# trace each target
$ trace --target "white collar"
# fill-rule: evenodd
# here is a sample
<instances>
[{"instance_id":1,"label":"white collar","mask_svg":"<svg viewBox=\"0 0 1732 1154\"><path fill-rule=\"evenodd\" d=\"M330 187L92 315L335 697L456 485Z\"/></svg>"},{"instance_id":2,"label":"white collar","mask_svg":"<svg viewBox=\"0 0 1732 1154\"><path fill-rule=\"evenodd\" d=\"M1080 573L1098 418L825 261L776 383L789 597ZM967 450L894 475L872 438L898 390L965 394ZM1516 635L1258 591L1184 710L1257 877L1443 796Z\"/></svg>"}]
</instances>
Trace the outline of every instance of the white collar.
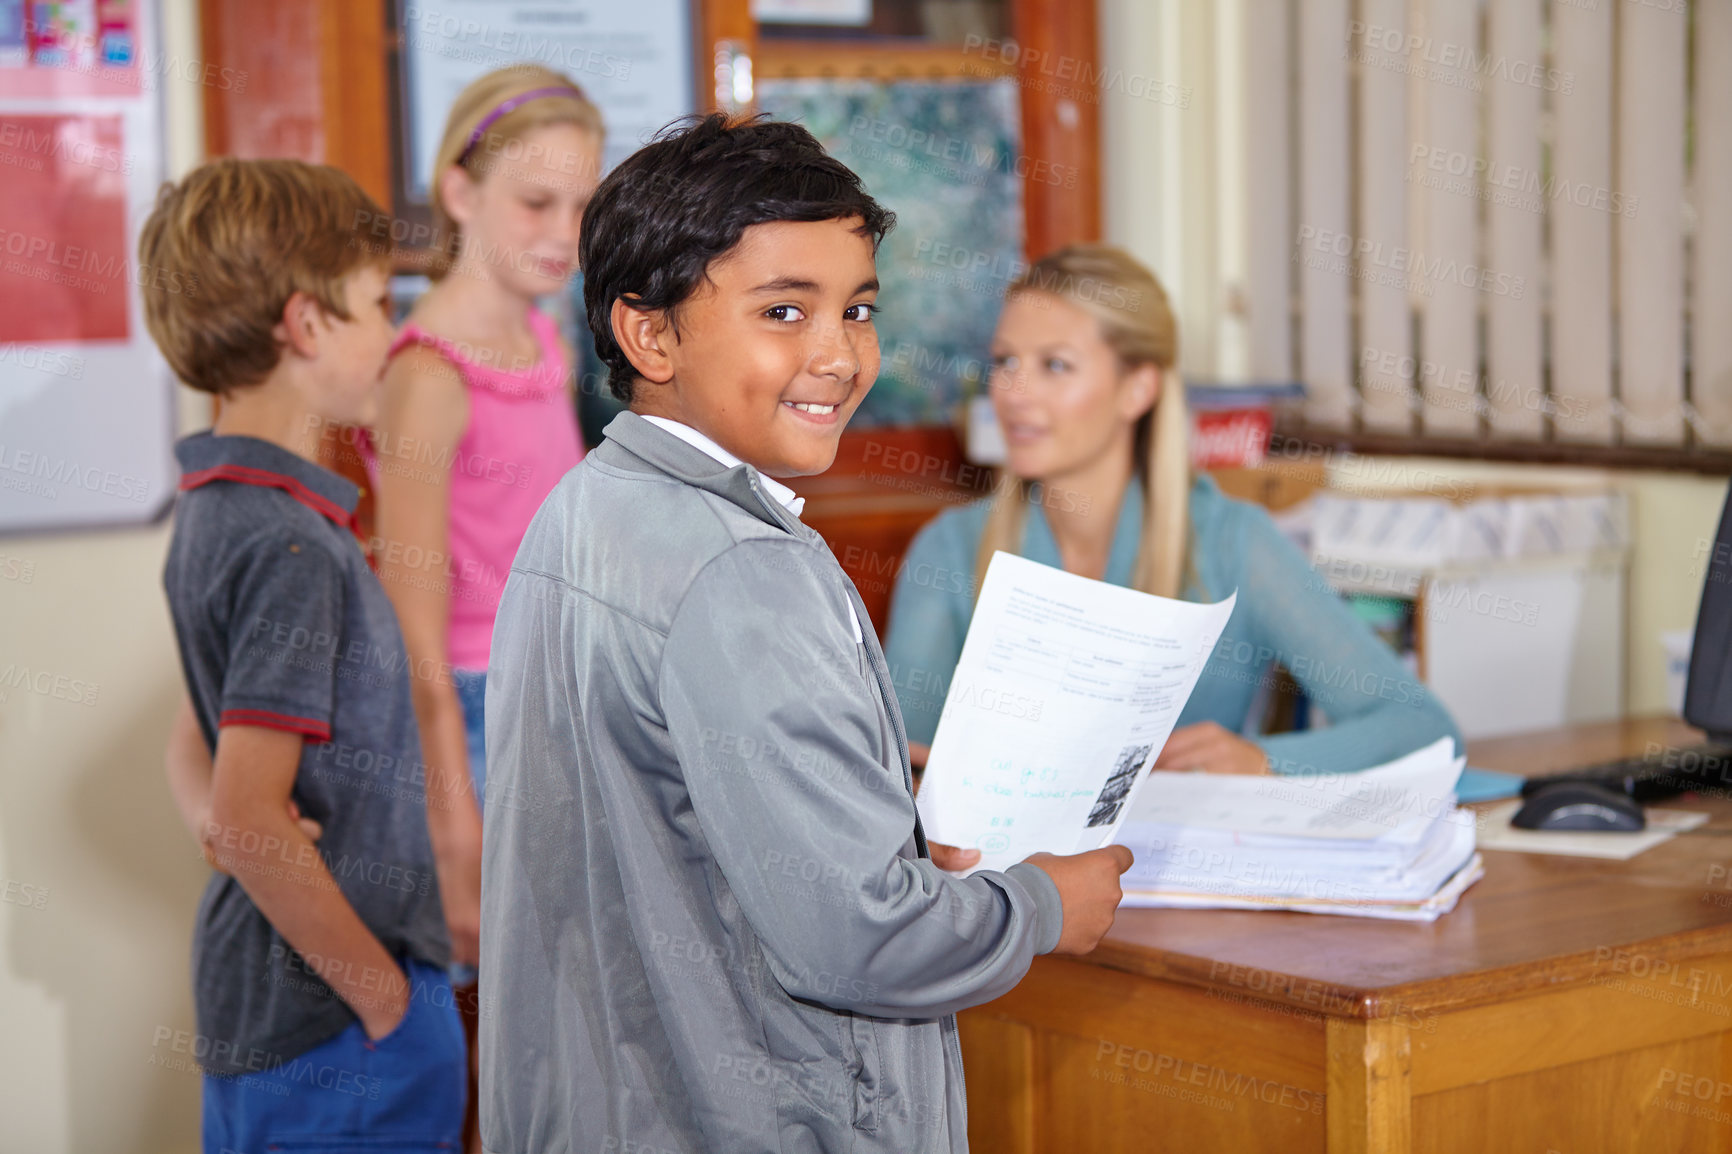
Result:
<instances>
[{"instance_id":1,"label":"white collar","mask_svg":"<svg viewBox=\"0 0 1732 1154\"><path fill-rule=\"evenodd\" d=\"M704 434L686 424L659 416L640 414L642 418L666 430L729 468L740 466L743 462ZM804 499L798 496L787 486L755 469L753 470L768 493L798 519L803 510Z\"/></svg>"},{"instance_id":2,"label":"white collar","mask_svg":"<svg viewBox=\"0 0 1732 1154\"><path fill-rule=\"evenodd\" d=\"M644 414L638 414L644 419L671 433L729 468L737 467L743 463L707 436L685 424L663 417ZM763 474L754 467L753 471L758 477L760 482L773 498L785 506L794 517L799 518L805 501L784 484ZM863 630L858 616L850 602L847 606L856 643L863 643Z\"/></svg>"}]
</instances>

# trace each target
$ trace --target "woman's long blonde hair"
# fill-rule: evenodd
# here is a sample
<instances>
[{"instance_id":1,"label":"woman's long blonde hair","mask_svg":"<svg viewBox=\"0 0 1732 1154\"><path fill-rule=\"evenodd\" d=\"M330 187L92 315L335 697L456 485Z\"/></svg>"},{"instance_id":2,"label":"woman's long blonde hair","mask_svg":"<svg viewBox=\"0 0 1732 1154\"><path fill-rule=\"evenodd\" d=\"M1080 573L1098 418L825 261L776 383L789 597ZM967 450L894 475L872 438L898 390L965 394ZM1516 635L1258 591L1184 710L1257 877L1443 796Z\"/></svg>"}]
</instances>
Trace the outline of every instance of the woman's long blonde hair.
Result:
<instances>
[{"instance_id":1,"label":"woman's long blonde hair","mask_svg":"<svg viewBox=\"0 0 1732 1154\"><path fill-rule=\"evenodd\" d=\"M430 193L435 249L426 274L434 281L442 280L450 271L460 251L460 228L443 203L440 187L441 178L452 166L460 166L480 182L501 155L508 155L508 146L543 126L567 123L604 137L604 126L599 108L585 96L581 88L562 73L540 65L524 64L501 68L479 77L463 89L452 104L434 163ZM543 98L532 99L498 117L471 147L471 139L484 118L509 100L540 89L566 90Z\"/></svg>"},{"instance_id":2,"label":"woman's long blonde hair","mask_svg":"<svg viewBox=\"0 0 1732 1154\"><path fill-rule=\"evenodd\" d=\"M1152 272L1121 249L1105 244L1071 244L1037 261L1007 290L1007 298L1023 292L1041 292L1062 299L1094 318L1124 372L1150 364L1161 370L1161 383L1153 408L1138 419L1134 434L1135 468L1143 486L1143 520L1131 585L1138 590L1172 598L1179 597L1189 565L1188 499L1191 485L1187 413L1182 384L1173 368L1177 354L1177 327L1165 290ZM977 588L994 551L1021 552L1033 484L1006 471L989 511L976 560Z\"/></svg>"}]
</instances>

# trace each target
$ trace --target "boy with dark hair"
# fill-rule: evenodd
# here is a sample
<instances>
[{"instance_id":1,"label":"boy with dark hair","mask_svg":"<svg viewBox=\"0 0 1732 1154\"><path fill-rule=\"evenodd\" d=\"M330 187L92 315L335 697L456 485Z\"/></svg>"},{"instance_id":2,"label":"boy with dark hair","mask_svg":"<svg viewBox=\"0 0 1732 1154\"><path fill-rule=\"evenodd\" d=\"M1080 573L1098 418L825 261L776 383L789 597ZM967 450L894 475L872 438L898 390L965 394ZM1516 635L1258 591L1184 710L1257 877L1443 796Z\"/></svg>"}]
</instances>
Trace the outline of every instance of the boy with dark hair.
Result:
<instances>
[{"instance_id":1,"label":"boy with dark hair","mask_svg":"<svg viewBox=\"0 0 1732 1154\"><path fill-rule=\"evenodd\" d=\"M877 371L875 249L893 218L800 126L715 115L668 130L602 182L586 213L581 250L586 305L614 393L632 406L608 426L604 442L550 494L524 540L497 618L488 698L490 789L484 856L481 1017L483 1141L494 1154L582 1151L963 1151L967 1126L954 1011L1006 993L1040 952L1087 953L1111 924L1129 854L1121 846L956 878L934 865L915 813L905 738L885 663L857 593L780 479L822 473Z\"/></svg>"},{"instance_id":2,"label":"boy with dark hair","mask_svg":"<svg viewBox=\"0 0 1732 1154\"><path fill-rule=\"evenodd\" d=\"M392 609L354 534L355 485L316 464L321 433L331 423L363 423L373 417L391 331L387 253L362 245L353 229L381 210L340 170L293 161L220 159L163 188L140 237L140 259L198 294L145 290L146 324L181 381L223 398L214 429L180 441L181 496L164 576L191 705L182 707L168 755L170 783L183 817L217 870L200 902L193 952L205 1151L380 1147L431 1152L457 1148L466 1097L465 1043L444 970L450 950L436 873L452 856L453 797L439 793L431 829L405 649Z\"/></svg>"}]
</instances>

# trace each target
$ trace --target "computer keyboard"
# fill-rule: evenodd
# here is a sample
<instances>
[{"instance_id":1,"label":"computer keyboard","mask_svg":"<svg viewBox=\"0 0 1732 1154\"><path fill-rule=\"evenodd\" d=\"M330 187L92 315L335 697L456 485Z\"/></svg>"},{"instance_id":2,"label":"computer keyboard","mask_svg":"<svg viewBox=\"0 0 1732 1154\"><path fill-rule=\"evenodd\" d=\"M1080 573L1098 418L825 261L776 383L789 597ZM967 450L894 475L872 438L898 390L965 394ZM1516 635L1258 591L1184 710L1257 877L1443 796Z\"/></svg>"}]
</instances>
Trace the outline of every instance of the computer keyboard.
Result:
<instances>
[{"instance_id":1,"label":"computer keyboard","mask_svg":"<svg viewBox=\"0 0 1732 1154\"><path fill-rule=\"evenodd\" d=\"M1545 785L1569 781L1593 783L1624 793L1641 803L1665 800L1689 792L1709 793L1732 797L1732 746L1705 744L1688 747L1668 746L1651 750L1645 754L1595 764L1554 774L1538 775L1528 778L1521 787L1524 798Z\"/></svg>"}]
</instances>

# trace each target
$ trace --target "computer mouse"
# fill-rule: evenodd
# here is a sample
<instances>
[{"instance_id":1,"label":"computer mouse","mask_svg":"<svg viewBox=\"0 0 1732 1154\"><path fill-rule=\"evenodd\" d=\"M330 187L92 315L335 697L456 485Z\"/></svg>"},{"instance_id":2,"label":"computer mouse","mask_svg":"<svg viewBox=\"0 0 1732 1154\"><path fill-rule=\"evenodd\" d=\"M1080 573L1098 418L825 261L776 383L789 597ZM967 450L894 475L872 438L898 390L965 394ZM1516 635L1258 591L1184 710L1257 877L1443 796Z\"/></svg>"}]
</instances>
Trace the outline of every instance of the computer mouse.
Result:
<instances>
[{"instance_id":1,"label":"computer mouse","mask_svg":"<svg viewBox=\"0 0 1732 1154\"><path fill-rule=\"evenodd\" d=\"M1643 808L1626 795L1603 786L1581 782L1562 782L1542 787L1534 792L1510 821L1513 826L1530 830L1593 832L1635 832L1646 827Z\"/></svg>"}]
</instances>

